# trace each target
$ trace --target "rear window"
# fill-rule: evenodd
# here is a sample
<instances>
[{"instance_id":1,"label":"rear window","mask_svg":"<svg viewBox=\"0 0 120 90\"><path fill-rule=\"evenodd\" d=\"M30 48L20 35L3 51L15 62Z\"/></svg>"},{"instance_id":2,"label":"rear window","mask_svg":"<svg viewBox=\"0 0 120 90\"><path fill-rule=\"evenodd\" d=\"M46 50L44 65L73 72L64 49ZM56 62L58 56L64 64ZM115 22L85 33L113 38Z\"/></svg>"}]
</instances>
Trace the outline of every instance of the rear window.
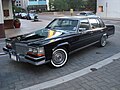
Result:
<instances>
[{"instance_id":1,"label":"rear window","mask_svg":"<svg viewBox=\"0 0 120 90\"><path fill-rule=\"evenodd\" d=\"M99 28L100 27L99 22L97 19L89 19L90 24L91 22L92 29Z\"/></svg>"},{"instance_id":2,"label":"rear window","mask_svg":"<svg viewBox=\"0 0 120 90\"><path fill-rule=\"evenodd\" d=\"M88 19L82 19L84 20L80 20L80 27L78 28L83 28L85 30L89 30L90 28L90 27Z\"/></svg>"},{"instance_id":3,"label":"rear window","mask_svg":"<svg viewBox=\"0 0 120 90\"><path fill-rule=\"evenodd\" d=\"M101 20L103 19L98 19L100 26L101 27L105 27L105 25L103 21Z\"/></svg>"}]
</instances>

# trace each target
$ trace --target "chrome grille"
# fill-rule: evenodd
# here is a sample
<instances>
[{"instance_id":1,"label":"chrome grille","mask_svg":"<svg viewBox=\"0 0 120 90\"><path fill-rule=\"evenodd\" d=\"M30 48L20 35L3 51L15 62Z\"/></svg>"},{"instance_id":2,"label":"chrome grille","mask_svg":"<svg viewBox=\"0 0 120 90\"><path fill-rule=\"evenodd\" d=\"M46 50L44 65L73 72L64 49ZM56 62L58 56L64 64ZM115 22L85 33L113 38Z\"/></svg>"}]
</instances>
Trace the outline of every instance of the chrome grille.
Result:
<instances>
[{"instance_id":1,"label":"chrome grille","mask_svg":"<svg viewBox=\"0 0 120 90\"><path fill-rule=\"evenodd\" d=\"M16 47L16 52L19 54L26 54L27 50L28 52L28 48L27 44L16 43L15 45Z\"/></svg>"}]
</instances>

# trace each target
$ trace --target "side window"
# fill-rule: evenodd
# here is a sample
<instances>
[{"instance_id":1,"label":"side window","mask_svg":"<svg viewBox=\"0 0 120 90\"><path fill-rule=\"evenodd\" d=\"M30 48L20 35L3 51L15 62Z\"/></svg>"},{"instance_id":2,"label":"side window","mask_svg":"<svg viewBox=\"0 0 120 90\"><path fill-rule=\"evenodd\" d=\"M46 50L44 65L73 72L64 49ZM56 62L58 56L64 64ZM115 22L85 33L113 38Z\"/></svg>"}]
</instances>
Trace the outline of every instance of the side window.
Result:
<instances>
[{"instance_id":1,"label":"side window","mask_svg":"<svg viewBox=\"0 0 120 90\"><path fill-rule=\"evenodd\" d=\"M105 26L104 22L100 19L98 19L100 24L100 27L105 27Z\"/></svg>"},{"instance_id":2,"label":"side window","mask_svg":"<svg viewBox=\"0 0 120 90\"><path fill-rule=\"evenodd\" d=\"M84 30L89 30L90 29L90 25L88 19L82 19L84 20L80 20L80 24L79 29Z\"/></svg>"},{"instance_id":3,"label":"side window","mask_svg":"<svg viewBox=\"0 0 120 90\"><path fill-rule=\"evenodd\" d=\"M92 29L99 28L100 27L99 22L97 19L89 19L89 21L91 24Z\"/></svg>"}]
</instances>

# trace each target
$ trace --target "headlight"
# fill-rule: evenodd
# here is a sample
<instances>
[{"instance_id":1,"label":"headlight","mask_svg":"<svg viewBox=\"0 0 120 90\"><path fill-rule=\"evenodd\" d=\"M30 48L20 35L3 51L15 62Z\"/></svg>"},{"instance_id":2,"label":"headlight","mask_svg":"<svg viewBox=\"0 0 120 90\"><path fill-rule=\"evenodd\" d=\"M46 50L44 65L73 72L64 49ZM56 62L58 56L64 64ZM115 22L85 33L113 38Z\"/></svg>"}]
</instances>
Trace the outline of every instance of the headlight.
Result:
<instances>
[{"instance_id":1,"label":"headlight","mask_svg":"<svg viewBox=\"0 0 120 90\"><path fill-rule=\"evenodd\" d=\"M6 42L6 47L10 49L12 49L12 44L10 42Z\"/></svg>"},{"instance_id":2,"label":"headlight","mask_svg":"<svg viewBox=\"0 0 120 90\"><path fill-rule=\"evenodd\" d=\"M28 52L29 52L37 56L44 56L44 47L34 48L30 47Z\"/></svg>"},{"instance_id":3,"label":"headlight","mask_svg":"<svg viewBox=\"0 0 120 90\"><path fill-rule=\"evenodd\" d=\"M29 48L29 52L35 53L39 53L38 52L37 48Z\"/></svg>"},{"instance_id":4,"label":"headlight","mask_svg":"<svg viewBox=\"0 0 120 90\"><path fill-rule=\"evenodd\" d=\"M29 52L32 52L34 50L31 48L29 48Z\"/></svg>"},{"instance_id":5,"label":"headlight","mask_svg":"<svg viewBox=\"0 0 120 90\"><path fill-rule=\"evenodd\" d=\"M12 46L12 44L8 42L6 42L7 47L8 46Z\"/></svg>"},{"instance_id":6,"label":"headlight","mask_svg":"<svg viewBox=\"0 0 120 90\"><path fill-rule=\"evenodd\" d=\"M33 48L32 52L34 53L38 53L38 50L35 48Z\"/></svg>"},{"instance_id":7,"label":"headlight","mask_svg":"<svg viewBox=\"0 0 120 90\"><path fill-rule=\"evenodd\" d=\"M44 54L44 47L39 47L41 48L37 48L38 52L38 54Z\"/></svg>"}]
</instances>

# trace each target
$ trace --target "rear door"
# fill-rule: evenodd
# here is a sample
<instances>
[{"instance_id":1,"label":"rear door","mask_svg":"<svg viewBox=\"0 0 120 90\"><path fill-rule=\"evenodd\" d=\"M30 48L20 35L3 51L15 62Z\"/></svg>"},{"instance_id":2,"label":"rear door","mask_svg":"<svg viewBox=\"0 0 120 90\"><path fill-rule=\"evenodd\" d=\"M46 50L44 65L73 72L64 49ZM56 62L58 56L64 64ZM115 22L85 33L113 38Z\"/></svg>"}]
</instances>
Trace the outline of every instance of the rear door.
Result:
<instances>
[{"instance_id":1,"label":"rear door","mask_svg":"<svg viewBox=\"0 0 120 90\"><path fill-rule=\"evenodd\" d=\"M96 42L96 41L100 40L101 37L105 31L104 28L105 30L105 26L103 25L104 23L102 25L102 22L100 22L99 18L89 18L89 20L91 27L92 32L92 36L91 39L92 37L92 42Z\"/></svg>"}]
</instances>

